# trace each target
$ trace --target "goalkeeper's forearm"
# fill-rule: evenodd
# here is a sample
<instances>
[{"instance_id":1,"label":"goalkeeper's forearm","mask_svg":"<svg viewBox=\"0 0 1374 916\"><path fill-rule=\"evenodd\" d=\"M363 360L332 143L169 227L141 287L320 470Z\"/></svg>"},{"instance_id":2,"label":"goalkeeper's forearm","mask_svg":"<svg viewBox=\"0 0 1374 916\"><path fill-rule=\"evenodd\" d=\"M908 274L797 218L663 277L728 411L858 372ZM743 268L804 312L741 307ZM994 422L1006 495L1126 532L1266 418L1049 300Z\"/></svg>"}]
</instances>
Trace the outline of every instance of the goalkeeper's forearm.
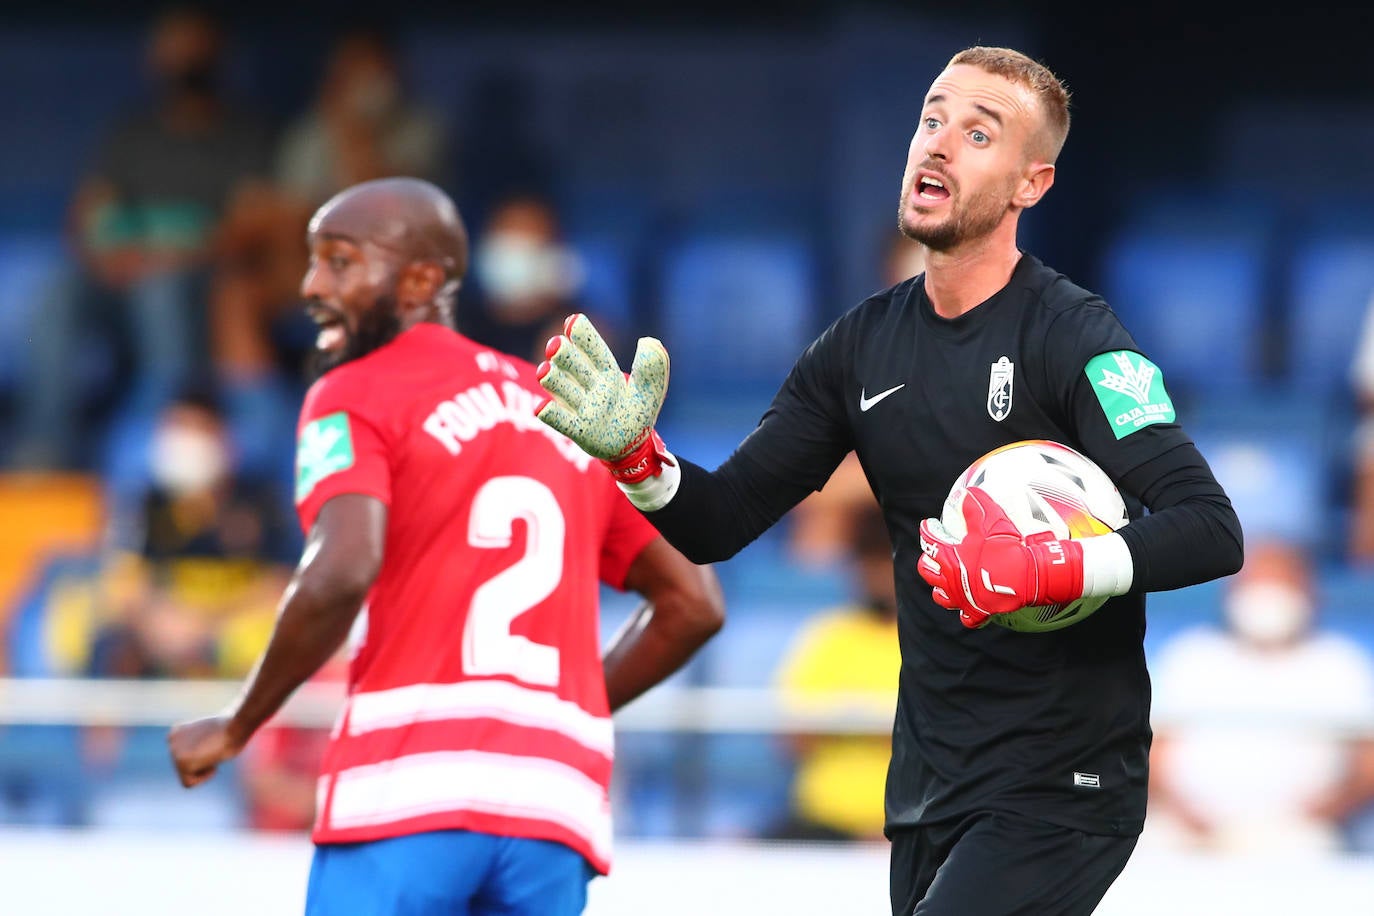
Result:
<instances>
[{"instance_id":1,"label":"goalkeeper's forearm","mask_svg":"<svg viewBox=\"0 0 1374 916\"><path fill-rule=\"evenodd\" d=\"M670 543L696 564L705 564L727 560L769 528L811 490L804 485L790 484L770 474L743 451L738 451L713 473L680 458L660 476L641 483L621 487ZM673 479L665 484L658 482L672 471Z\"/></svg>"},{"instance_id":2,"label":"goalkeeper's forearm","mask_svg":"<svg viewBox=\"0 0 1374 916\"><path fill-rule=\"evenodd\" d=\"M1195 447L1191 445L1175 449L1127 474L1121 483L1123 491L1136 492L1152 513L1131 523L1119 531L1133 558L1135 591L1159 591L1179 588L1234 574L1243 562L1243 537L1240 523L1226 494Z\"/></svg>"}]
</instances>

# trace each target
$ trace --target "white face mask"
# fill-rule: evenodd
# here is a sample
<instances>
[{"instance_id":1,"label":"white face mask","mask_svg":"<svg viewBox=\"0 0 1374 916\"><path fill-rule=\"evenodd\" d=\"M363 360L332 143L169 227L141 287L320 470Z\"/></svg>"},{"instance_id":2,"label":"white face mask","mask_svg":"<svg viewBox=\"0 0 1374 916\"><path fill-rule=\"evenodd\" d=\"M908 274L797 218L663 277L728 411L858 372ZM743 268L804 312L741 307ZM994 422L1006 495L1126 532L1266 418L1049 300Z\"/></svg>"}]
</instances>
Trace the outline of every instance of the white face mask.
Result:
<instances>
[{"instance_id":1,"label":"white face mask","mask_svg":"<svg viewBox=\"0 0 1374 916\"><path fill-rule=\"evenodd\" d=\"M1226 618L1234 630L1245 639L1258 644L1271 645L1290 642L1307 629L1313 612L1311 601L1304 592L1294 587L1274 582L1257 582L1237 587L1228 598L1225 605Z\"/></svg>"},{"instance_id":2,"label":"white face mask","mask_svg":"<svg viewBox=\"0 0 1374 916\"><path fill-rule=\"evenodd\" d=\"M155 435L151 446L150 469L153 480L157 485L175 495L182 495L203 490L218 482L227 472L228 460L223 447L216 437L201 432L172 426L160 429Z\"/></svg>"},{"instance_id":3,"label":"white face mask","mask_svg":"<svg viewBox=\"0 0 1374 916\"><path fill-rule=\"evenodd\" d=\"M565 297L575 292L581 285L583 278L582 266L575 253L559 245L545 243L519 233L497 232L488 235L478 247L474 260L474 268L479 281L494 306L508 314L517 314L527 309L535 314L540 305L529 301L550 297Z\"/></svg>"}]
</instances>

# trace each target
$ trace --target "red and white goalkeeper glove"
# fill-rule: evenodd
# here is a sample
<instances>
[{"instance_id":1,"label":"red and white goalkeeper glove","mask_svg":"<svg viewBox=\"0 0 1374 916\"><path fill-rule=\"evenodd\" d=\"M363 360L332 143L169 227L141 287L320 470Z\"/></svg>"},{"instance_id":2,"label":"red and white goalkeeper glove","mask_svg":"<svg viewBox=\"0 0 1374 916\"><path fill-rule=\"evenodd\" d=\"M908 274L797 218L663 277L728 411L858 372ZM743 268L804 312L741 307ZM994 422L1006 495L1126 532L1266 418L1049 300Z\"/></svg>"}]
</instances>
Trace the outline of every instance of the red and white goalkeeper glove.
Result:
<instances>
[{"instance_id":1,"label":"red and white goalkeeper glove","mask_svg":"<svg viewBox=\"0 0 1374 916\"><path fill-rule=\"evenodd\" d=\"M575 314L566 319L563 334L551 339L545 349L547 360L539 366L536 377L551 397L536 408L538 418L604 463L618 482L629 488L662 476L665 468L676 468L676 463L653 428L665 398L669 372L669 358L659 340L641 337L629 375L622 372L607 344L584 315ZM633 492L628 491L637 504L641 502Z\"/></svg>"},{"instance_id":2,"label":"red and white goalkeeper glove","mask_svg":"<svg viewBox=\"0 0 1374 916\"><path fill-rule=\"evenodd\" d=\"M961 540L955 540L939 519L927 518L920 525L921 556L917 571L933 589L934 600L943 607L958 610L964 627L981 628L994 614L1008 613L1030 606L1066 603L1084 596L1084 554L1081 542L1057 539L1050 531L1024 538L1002 508L981 487L969 487L962 505L967 532Z\"/></svg>"}]
</instances>

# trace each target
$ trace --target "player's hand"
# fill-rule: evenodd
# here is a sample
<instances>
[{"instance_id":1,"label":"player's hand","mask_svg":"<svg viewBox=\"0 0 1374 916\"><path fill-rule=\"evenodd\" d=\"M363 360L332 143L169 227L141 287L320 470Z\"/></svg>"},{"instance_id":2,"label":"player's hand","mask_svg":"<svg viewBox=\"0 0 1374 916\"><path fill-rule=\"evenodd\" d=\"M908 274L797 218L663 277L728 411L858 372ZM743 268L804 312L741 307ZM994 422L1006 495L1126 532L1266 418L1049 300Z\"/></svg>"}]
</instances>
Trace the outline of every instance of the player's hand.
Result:
<instances>
[{"instance_id":1,"label":"player's hand","mask_svg":"<svg viewBox=\"0 0 1374 916\"><path fill-rule=\"evenodd\" d=\"M984 626L994 614L1007 613L1029 606L1064 603L1083 596L1083 559L1082 546L1070 540L1060 540L1047 532L1024 538L1002 508L980 487L969 487L962 506L967 532L961 541L955 541L938 518L925 519L920 526L922 556L918 563L918 573L933 589L935 603L960 612L960 621L968 628Z\"/></svg>"},{"instance_id":2,"label":"player's hand","mask_svg":"<svg viewBox=\"0 0 1374 916\"><path fill-rule=\"evenodd\" d=\"M199 719L176 725L170 731L167 739L173 762L183 786L190 788L206 781L214 775L218 766L236 756L243 745L232 737L229 716L216 716Z\"/></svg>"},{"instance_id":3,"label":"player's hand","mask_svg":"<svg viewBox=\"0 0 1374 916\"><path fill-rule=\"evenodd\" d=\"M545 361L538 369L539 382L551 397L535 410L539 419L606 464L617 480L631 484L658 475L671 459L653 429L666 395L669 372L669 357L658 339L640 338L629 376L622 372L609 348L585 315L575 314L566 319L563 334L548 341Z\"/></svg>"}]
</instances>

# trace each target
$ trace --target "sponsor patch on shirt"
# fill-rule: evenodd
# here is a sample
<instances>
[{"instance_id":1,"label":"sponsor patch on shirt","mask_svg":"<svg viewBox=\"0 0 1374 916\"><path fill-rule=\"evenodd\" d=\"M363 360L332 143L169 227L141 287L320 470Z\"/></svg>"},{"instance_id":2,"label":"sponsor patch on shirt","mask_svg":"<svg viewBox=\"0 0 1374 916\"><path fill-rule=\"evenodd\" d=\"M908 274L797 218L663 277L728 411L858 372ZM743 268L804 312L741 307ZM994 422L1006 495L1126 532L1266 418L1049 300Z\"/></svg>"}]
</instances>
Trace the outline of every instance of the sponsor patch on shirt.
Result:
<instances>
[{"instance_id":1,"label":"sponsor patch on shirt","mask_svg":"<svg viewBox=\"0 0 1374 916\"><path fill-rule=\"evenodd\" d=\"M301 431L297 449L295 499L298 504L304 501L321 481L330 476L353 466L355 459L348 415L343 410L319 418L307 424Z\"/></svg>"},{"instance_id":2,"label":"sponsor patch on shirt","mask_svg":"<svg viewBox=\"0 0 1374 916\"><path fill-rule=\"evenodd\" d=\"M1085 372L1117 440L1151 424L1174 422L1176 414L1159 369L1143 355L1127 350L1119 350L1097 355L1086 364Z\"/></svg>"}]
</instances>

